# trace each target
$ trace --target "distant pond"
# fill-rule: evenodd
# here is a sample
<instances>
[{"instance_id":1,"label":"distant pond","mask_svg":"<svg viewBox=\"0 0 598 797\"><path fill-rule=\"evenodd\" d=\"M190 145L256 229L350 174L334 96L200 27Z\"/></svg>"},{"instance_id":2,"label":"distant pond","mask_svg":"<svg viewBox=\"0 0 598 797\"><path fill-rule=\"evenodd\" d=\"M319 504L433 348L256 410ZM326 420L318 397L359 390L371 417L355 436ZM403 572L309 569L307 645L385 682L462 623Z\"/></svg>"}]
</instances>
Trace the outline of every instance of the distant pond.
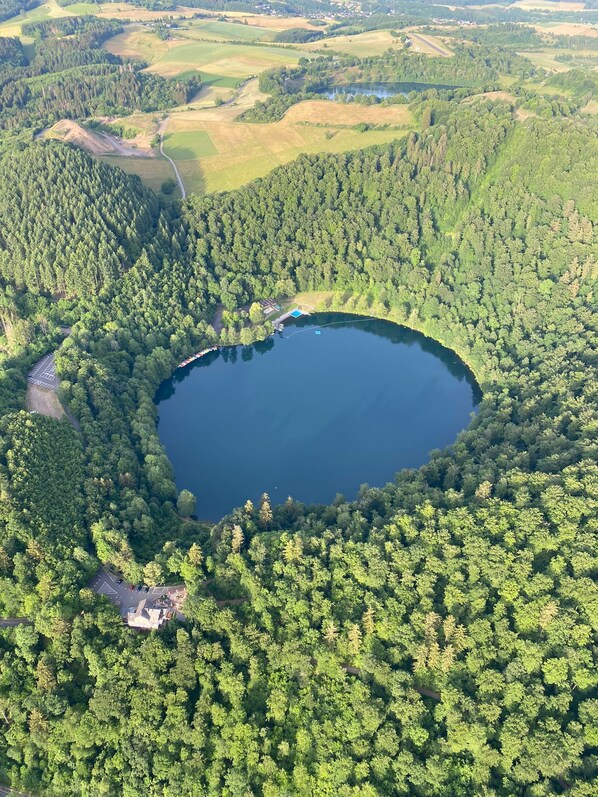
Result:
<instances>
[{"instance_id":1,"label":"distant pond","mask_svg":"<svg viewBox=\"0 0 598 797\"><path fill-rule=\"evenodd\" d=\"M216 521L249 498L255 502L267 491L274 503L281 503L289 496L306 503L330 503L338 492L353 500L362 483L383 487L399 469L423 465L432 449L448 446L467 425L481 396L470 371L453 352L413 331L385 321L335 313L320 313L285 322L285 331L264 342L247 347L229 347L209 354L175 373L157 392L159 436L173 465L178 489L188 488L197 496L197 514L204 519Z\"/></svg>"},{"instance_id":2,"label":"distant pond","mask_svg":"<svg viewBox=\"0 0 598 797\"><path fill-rule=\"evenodd\" d=\"M329 99L333 99L338 96L374 96L380 99L384 99L390 97L400 94L406 95L413 91L424 91L432 89L445 90L457 88L456 86L435 84L429 84L413 82L364 82L330 86L320 90L318 92Z\"/></svg>"}]
</instances>

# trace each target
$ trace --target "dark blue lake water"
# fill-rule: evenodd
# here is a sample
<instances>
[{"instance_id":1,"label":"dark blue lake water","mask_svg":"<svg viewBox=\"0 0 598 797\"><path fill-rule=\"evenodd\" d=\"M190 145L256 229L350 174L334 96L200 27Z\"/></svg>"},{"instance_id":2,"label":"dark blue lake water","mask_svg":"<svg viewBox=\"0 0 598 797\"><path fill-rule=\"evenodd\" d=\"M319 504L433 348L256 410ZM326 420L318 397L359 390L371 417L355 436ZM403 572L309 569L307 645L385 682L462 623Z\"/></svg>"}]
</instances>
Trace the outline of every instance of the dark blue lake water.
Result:
<instances>
[{"instance_id":1,"label":"dark blue lake water","mask_svg":"<svg viewBox=\"0 0 598 797\"><path fill-rule=\"evenodd\" d=\"M215 521L249 498L255 502L266 491L277 504L290 496L307 503L331 502L339 492L352 500L363 482L379 487L391 480L398 469L423 465L431 449L448 446L467 425L480 395L470 372L454 353L417 333L388 322L338 314L322 313L287 321L284 332L267 341L248 347L227 348L213 353L180 370L160 387L157 396L160 437L173 465L178 489L188 488L196 495L198 517Z\"/></svg>"},{"instance_id":2,"label":"dark blue lake water","mask_svg":"<svg viewBox=\"0 0 598 797\"><path fill-rule=\"evenodd\" d=\"M365 82L363 83L356 83L330 86L318 92L325 96L329 99L333 99L338 96L355 96L359 95L370 96L374 96L382 99L394 96L398 94L406 95L413 91L425 91L431 89L451 89L455 88L454 86L435 84L431 84L408 82Z\"/></svg>"}]
</instances>

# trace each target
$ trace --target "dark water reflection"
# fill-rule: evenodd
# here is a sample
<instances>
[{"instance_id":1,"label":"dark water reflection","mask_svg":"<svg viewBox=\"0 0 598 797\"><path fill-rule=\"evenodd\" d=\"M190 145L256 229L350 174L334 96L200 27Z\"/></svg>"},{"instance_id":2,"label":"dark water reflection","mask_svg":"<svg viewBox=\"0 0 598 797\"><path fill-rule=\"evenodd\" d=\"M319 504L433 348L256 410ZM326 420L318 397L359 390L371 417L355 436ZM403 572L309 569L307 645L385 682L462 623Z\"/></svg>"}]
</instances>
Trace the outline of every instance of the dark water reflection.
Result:
<instances>
[{"instance_id":1,"label":"dark water reflection","mask_svg":"<svg viewBox=\"0 0 598 797\"><path fill-rule=\"evenodd\" d=\"M451 444L467 422L481 395L470 372L454 353L420 334L388 322L332 313L320 313L288 323L283 334L249 347L231 347L212 353L176 373L160 387L157 396L160 437L174 466L178 489L187 488L197 495L199 516L215 521L248 498L255 501L264 490L278 503L290 495L304 502L331 502L338 491L353 499L361 483L384 485L401 468L418 466L426 462L430 450Z\"/></svg>"},{"instance_id":2,"label":"dark water reflection","mask_svg":"<svg viewBox=\"0 0 598 797\"><path fill-rule=\"evenodd\" d=\"M406 95L413 91L424 91L432 89L445 90L453 89L458 87L447 85L419 83L415 82L364 82L330 86L317 92L322 94L329 99L333 99L338 96L374 96L380 99L384 99L401 94Z\"/></svg>"}]
</instances>

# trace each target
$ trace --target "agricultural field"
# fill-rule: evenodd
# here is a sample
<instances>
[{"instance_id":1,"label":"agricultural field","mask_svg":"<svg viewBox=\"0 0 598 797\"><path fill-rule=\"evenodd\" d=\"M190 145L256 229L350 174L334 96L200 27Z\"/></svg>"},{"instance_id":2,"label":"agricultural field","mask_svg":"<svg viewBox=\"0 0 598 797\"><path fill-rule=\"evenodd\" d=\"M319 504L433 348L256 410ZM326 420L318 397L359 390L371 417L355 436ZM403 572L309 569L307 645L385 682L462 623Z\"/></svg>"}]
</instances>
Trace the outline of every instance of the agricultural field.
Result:
<instances>
[{"instance_id":1,"label":"agricultural field","mask_svg":"<svg viewBox=\"0 0 598 797\"><path fill-rule=\"evenodd\" d=\"M547 33L556 35L573 36L586 36L598 38L598 27L589 24L577 23L568 23L550 24L542 23L533 26L541 33Z\"/></svg>"},{"instance_id":2,"label":"agricultural field","mask_svg":"<svg viewBox=\"0 0 598 797\"><path fill-rule=\"evenodd\" d=\"M152 21L164 19L165 11L154 11L126 3L113 3L107 2L95 6L97 15L102 17L120 20L139 21ZM181 6L176 6L175 8L166 12L169 17L178 19L191 17L198 13L198 9ZM68 8L75 8L71 6Z\"/></svg>"},{"instance_id":3,"label":"agricultural field","mask_svg":"<svg viewBox=\"0 0 598 797\"><path fill-rule=\"evenodd\" d=\"M358 57L368 57L380 55L390 48L399 50L403 48L403 44L400 38L392 36L390 30L375 30L353 35L336 36L300 45L301 49L310 51L327 50Z\"/></svg>"},{"instance_id":4,"label":"agricultural field","mask_svg":"<svg viewBox=\"0 0 598 797\"><path fill-rule=\"evenodd\" d=\"M279 66L297 64L301 56L299 51L281 47L255 46L205 42L178 42L169 47L168 52L154 61L148 70L167 77L175 76L195 68L205 74L239 81L258 74L264 70Z\"/></svg>"},{"instance_id":5,"label":"agricultural field","mask_svg":"<svg viewBox=\"0 0 598 797\"><path fill-rule=\"evenodd\" d=\"M40 5L23 15L7 20L0 24L0 36L20 36L22 25L27 22L38 21L53 18L73 16L69 9L59 6L56 0L48 0L44 4Z\"/></svg>"},{"instance_id":6,"label":"agricultural field","mask_svg":"<svg viewBox=\"0 0 598 797\"><path fill-rule=\"evenodd\" d=\"M283 47L246 45L223 42L195 41L180 38L169 41L160 40L153 32L137 27L130 27L123 33L111 38L104 45L105 49L117 55L142 59L150 63L148 70L166 77L180 76L191 71L199 71L205 85L231 89L247 78L273 67L297 64L302 55L300 51Z\"/></svg>"},{"instance_id":7,"label":"agricultural field","mask_svg":"<svg viewBox=\"0 0 598 797\"><path fill-rule=\"evenodd\" d=\"M381 55L389 49L402 50L404 46L402 39L393 35L389 29L369 31L355 35L333 36L313 42L300 45L302 50L315 51L322 51L327 50L361 58ZM408 36L413 40L408 52L421 53L434 56L451 56L452 52L439 37L427 34L423 35L406 28L400 32Z\"/></svg>"},{"instance_id":8,"label":"agricultural field","mask_svg":"<svg viewBox=\"0 0 598 797\"><path fill-rule=\"evenodd\" d=\"M571 64L555 60L555 57L560 54L573 53L579 57L583 53L571 51L547 48L541 50L520 52L521 55L529 59L534 65L553 72L565 72L571 69Z\"/></svg>"},{"instance_id":9,"label":"agricultural field","mask_svg":"<svg viewBox=\"0 0 598 797\"><path fill-rule=\"evenodd\" d=\"M293 108L281 121L269 124L249 124L234 120L246 102L243 96L239 105L173 114L169 119L164 142L165 151L176 163L188 192L207 193L233 189L265 175L274 168L292 160L302 153L341 152L387 142L405 134L405 130L388 129L359 131L351 128L334 126L365 121L364 115L387 110L393 112L392 122L378 118L378 123L410 126L411 119L407 108L384 109L362 106L358 108L326 101L307 102ZM319 125L309 124L316 114L315 105L321 106ZM344 113L350 114L342 122L338 121ZM252 81L248 88L250 94L256 81Z\"/></svg>"},{"instance_id":10,"label":"agricultural field","mask_svg":"<svg viewBox=\"0 0 598 797\"><path fill-rule=\"evenodd\" d=\"M143 158L112 156L97 156L98 160L111 166L120 168L127 173L138 175L143 181L148 186L158 193L160 191L162 183L167 180L175 180L175 176L171 165L166 159L160 157L152 158ZM181 195L177 185L170 197L177 198Z\"/></svg>"},{"instance_id":11,"label":"agricultural field","mask_svg":"<svg viewBox=\"0 0 598 797\"><path fill-rule=\"evenodd\" d=\"M130 26L122 33L112 37L104 43L104 49L111 53L122 57L137 58L151 63L167 54L169 49L174 43L161 40L151 31L144 27Z\"/></svg>"},{"instance_id":12,"label":"agricultural field","mask_svg":"<svg viewBox=\"0 0 598 797\"><path fill-rule=\"evenodd\" d=\"M548 11L553 11L557 12L564 11L570 12L575 11L583 11L585 8L585 2L572 2L569 0L515 0L511 7L529 11L533 10Z\"/></svg>"},{"instance_id":13,"label":"agricultural field","mask_svg":"<svg viewBox=\"0 0 598 797\"><path fill-rule=\"evenodd\" d=\"M309 100L294 105L287 112L284 118L289 123L304 123L325 125L333 127L351 126L362 123L377 125L391 125L395 126L414 123L409 107L402 105L364 105L357 103L343 103L324 100Z\"/></svg>"},{"instance_id":14,"label":"agricultural field","mask_svg":"<svg viewBox=\"0 0 598 797\"><path fill-rule=\"evenodd\" d=\"M261 26L245 24L241 21L237 22L208 19L201 19L188 22L183 29L185 38L214 40L221 41L272 41L277 31Z\"/></svg>"}]
</instances>

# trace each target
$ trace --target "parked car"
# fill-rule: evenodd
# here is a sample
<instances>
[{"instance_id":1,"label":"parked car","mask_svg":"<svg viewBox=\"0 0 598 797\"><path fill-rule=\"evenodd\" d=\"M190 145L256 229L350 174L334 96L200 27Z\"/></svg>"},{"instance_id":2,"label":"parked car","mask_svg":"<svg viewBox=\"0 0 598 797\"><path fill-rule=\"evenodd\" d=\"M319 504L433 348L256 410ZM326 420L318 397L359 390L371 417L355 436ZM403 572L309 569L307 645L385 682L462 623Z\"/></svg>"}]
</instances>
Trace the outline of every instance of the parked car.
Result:
<instances>
[{"instance_id":1,"label":"parked car","mask_svg":"<svg viewBox=\"0 0 598 797\"><path fill-rule=\"evenodd\" d=\"M119 584L119 585L123 583L123 578L119 578L121 579L118 579L117 584Z\"/></svg>"},{"instance_id":2,"label":"parked car","mask_svg":"<svg viewBox=\"0 0 598 797\"><path fill-rule=\"evenodd\" d=\"M144 590L145 592L149 592L150 587L149 586L145 586Z\"/></svg>"},{"instance_id":3,"label":"parked car","mask_svg":"<svg viewBox=\"0 0 598 797\"><path fill-rule=\"evenodd\" d=\"M143 587L144 586L140 584L139 586L138 584L137 591L141 591Z\"/></svg>"}]
</instances>

